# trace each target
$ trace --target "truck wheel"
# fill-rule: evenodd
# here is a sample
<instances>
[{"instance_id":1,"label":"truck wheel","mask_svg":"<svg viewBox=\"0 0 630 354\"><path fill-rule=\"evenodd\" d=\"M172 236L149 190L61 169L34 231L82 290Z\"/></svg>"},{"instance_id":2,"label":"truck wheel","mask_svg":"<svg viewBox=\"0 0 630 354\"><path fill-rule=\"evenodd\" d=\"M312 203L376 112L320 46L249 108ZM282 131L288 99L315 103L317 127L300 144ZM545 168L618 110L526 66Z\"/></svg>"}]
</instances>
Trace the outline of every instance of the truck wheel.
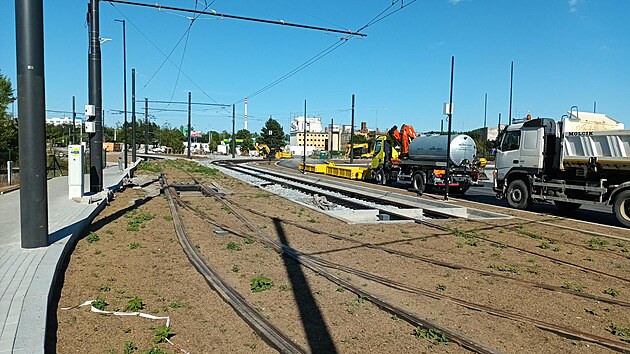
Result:
<instances>
[{"instance_id":1,"label":"truck wheel","mask_svg":"<svg viewBox=\"0 0 630 354\"><path fill-rule=\"evenodd\" d=\"M626 227L630 227L630 190L625 190L618 194L614 201L613 211L617 219L622 225Z\"/></svg>"},{"instance_id":2,"label":"truck wheel","mask_svg":"<svg viewBox=\"0 0 630 354\"><path fill-rule=\"evenodd\" d=\"M509 206L518 209L527 209L530 204L530 198L528 189L524 181L519 179L511 181L508 187L506 196Z\"/></svg>"},{"instance_id":3,"label":"truck wheel","mask_svg":"<svg viewBox=\"0 0 630 354\"><path fill-rule=\"evenodd\" d=\"M425 187L425 182L424 173L420 172L416 173L412 176L412 187L416 192L418 196L420 196L424 193Z\"/></svg>"},{"instance_id":4,"label":"truck wheel","mask_svg":"<svg viewBox=\"0 0 630 354\"><path fill-rule=\"evenodd\" d=\"M380 170L377 170L375 175L374 178L376 183L382 185L386 185L387 183L387 179L385 171L382 169L378 169Z\"/></svg>"},{"instance_id":5,"label":"truck wheel","mask_svg":"<svg viewBox=\"0 0 630 354\"><path fill-rule=\"evenodd\" d=\"M581 205L580 203L569 202L561 201L554 201L554 203L559 210L564 211L573 211L578 209L582 206Z\"/></svg>"}]
</instances>

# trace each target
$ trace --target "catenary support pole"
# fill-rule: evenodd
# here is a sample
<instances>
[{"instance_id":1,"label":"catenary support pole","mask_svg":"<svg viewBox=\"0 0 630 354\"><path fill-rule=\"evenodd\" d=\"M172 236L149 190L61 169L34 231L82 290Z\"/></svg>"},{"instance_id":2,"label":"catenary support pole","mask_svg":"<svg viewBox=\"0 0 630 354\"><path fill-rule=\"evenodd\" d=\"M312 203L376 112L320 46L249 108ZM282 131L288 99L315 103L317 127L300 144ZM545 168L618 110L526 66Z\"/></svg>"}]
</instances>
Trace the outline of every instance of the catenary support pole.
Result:
<instances>
[{"instance_id":1,"label":"catenary support pole","mask_svg":"<svg viewBox=\"0 0 630 354\"><path fill-rule=\"evenodd\" d=\"M351 126L350 147L350 161L351 165L353 162L353 158L354 152L353 153L354 137L354 127L355 121L354 123L355 117L355 94L352 94L352 99L351 122Z\"/></svg>"},{"instance_id":2,"label":"catenary support pole","mask_svg":"<svg viewBox=\"0 0 630 354\"><path fill-rule=\"evenodd\" d=\"M76 142L76 111L75 100L75 96L73 96L72 99L72 144L75 144Z\"/></svg>"},{"instance_id":3,"label":"catenary support pole","mask_svg":"<svg viewBox=\"0 0 630 354\"><path fill-rule=\"evenodd\" d=\"M191 157L191 92L189 92L188 95L188 111L187 132L187 158L190 159Z\"/></svg>"},{"instance_id":4,"label":"catenary support pole","mask_svg":"<svg viewBox=\"0 0 630 354\"><path fill-rule=\"evenodd\" d=\"M103 137L102 114L102 89L100 35L99 12L99 0L90 0L90 9L88 19L89 19L90 45L88 56L89 61L88 65L89 73L88 77L89 95L88 94L89 105L94 106L94 112L95 116L93 118L95 133L89 133L90 164L90 192L97 193L103 190Z\"/></svg>"},{"instance_id":5,"label":"catenary support pole","mask_svg":"<svg viewBox=\"0 0 630 354\"><path fill-rule=\"evenodd\" d=\"M148 154L148 126L149 122L148 115L148 98L145 98L145 123L144 140L145 146L144 153L147 154Z\"/></svg>"},{"instance_id":6,"label":"catenary support pole","mask_svg":"<svg viewBox=\"0 0 630 354\"><path fill-rule=\"evenodd\" d=\"M18 134L19 138L20 168L20 208L21 248L27 248L48 247L48 218L46 162L45 122L44 44L43 23L43 7L42 0L15 0L17 88L19 124Z\"/></svg>"},{"instance_id":7,"label":"catenary support pole","mask_svg":"<svg viewBox=\"0 0 630 354\"><path fill-rule=\"evenodd\" d=\"M127 100L126 61L126 24L125 20L114 20L117 22L121 22L123 30L123 85L124 121L124 125L123 123L124 131L123 135L124 147L124 164L125 170L128 166L128 135L127 131L128 127L127 112Z\"/></svg>"},{"instance_id":8,"label":"catenary support pole","mask_svg":"<svg viewBox=\"0 0 630 354\"><path fill-rule=\"evenodd\" d=\"M307 101L305 98L304 103L304 119L303 140L303 168L302 173L306 173L306 155L307 151L306 147L307 137L307 118L306 120L307 112Z\"/></svg>"},{"instance_id":9,"label":"catenary support pole","mask_svg":"<svg viewBox=\"0 0 630 354\"><path fill-rule=\"evenodd\" d=\"M332 157L332 151L334 146L333 142L334 134L333 130L334 124L334 118L331 118L330 133L330 142L329 155L331 159Z\"/></svg>"},{"instance_id":10,"label":"catenary support pole","mask_svg":"<svg viewBox=\"0 0 630 354\"><path fill-rule=\"evenodd\" d=\"M447 139L446 168L445 185L445 189L444 200L448 200L450 180L451 179L450 172L451 167L450 160L451 141L452 131L453 109L453 89L454 67L454 56L452 56L451 68L450 91L448 113L448 126Z\"/></svg>"},{"instance_id":11,"label":"catenary support pole","mask_svg":"<svg viewBox=\"0 0 630 354\"><path fill-rule=\"evenodd\" d=\"M136 104L135 91L135 68L132 68L132 144L132 163L136 163L136 111L135 106L136 108L135 102Z\"/></svg>"},{"instance_id":12,"label":"catenary support pole","mask_svg":"<svg viewBox=\"0 0 630 354\"><path fill-rule=\"evenodd\" d=\"M513 88L513 74L514 64L512 60L511 65L510 84L509 104L509 109L508 124L512 124L512 108Z\"/></svg>"},{"instance_id":13,"label":"catenary support pole","mask_svg":"<svg viewBox=\"0 0 630 354\"><path fill-rule=\"evenodd\" d=\"M235 106L233 103L232 108L233 108L232 113L232 134L231 139L232 153L232 157L234 160L235 156L236 149L235 138Z\"/></svg>"},{"instance_id":14,"label":"catenary support pole","mask_svg":"<svg viewBox=\"0 0 630 354\"><path fill-rule=\"evenodd\" d=\"M484 128L488 127L487 126L487 93L485 94L484 105Z\"/></svg>"}]
</instances>

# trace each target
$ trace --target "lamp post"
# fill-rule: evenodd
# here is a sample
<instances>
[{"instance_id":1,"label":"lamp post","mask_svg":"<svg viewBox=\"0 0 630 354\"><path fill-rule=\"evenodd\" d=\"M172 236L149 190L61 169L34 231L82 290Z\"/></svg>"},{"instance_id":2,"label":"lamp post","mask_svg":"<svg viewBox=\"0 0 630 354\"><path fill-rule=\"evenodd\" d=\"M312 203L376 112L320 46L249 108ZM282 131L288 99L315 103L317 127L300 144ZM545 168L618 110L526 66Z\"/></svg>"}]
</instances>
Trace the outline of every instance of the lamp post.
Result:
<instances>
[{"instance_id":1,"label":"lamp post","mask_svg":"<svg viewBox=\"0 0 630 354\"><path fill-rule=\"evenodd\" d=\"M127 94L126 71L126 24L125 20L120 20L116 19L115 22L118 22L122 23L123 33L123 83L124 105L124 121L123 125L124 155L124 167L127 168L128 164L128 157L127 128Z\"/></svg>"}]
</instances>

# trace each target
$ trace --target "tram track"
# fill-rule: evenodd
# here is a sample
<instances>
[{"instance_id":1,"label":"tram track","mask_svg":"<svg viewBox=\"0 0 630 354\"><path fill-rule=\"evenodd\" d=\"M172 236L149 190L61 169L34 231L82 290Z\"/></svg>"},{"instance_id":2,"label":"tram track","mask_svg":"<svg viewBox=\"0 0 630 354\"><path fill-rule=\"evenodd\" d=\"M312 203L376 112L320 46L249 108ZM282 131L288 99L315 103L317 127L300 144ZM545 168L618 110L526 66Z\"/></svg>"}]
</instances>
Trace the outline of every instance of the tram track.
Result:
<instances>
[{"instance_id":1,"label":"tram track","mask_svg":"<svg viewBox=\"0 0 630 354\"><path fill-rule=\"evenodd\" d=\"M524 248L511 245L476 234L474 237L484 241L503 245L518 252L542 258L548 261L585 272L618 280L626 283L630 283L630 279L624 277L583 266L569 261L528 250ZM462 269L469 270L484 275L488 275L512 280L516 280L513 277L508 276L461 265L440 261L427 257L409 254L399 254L404 253L393 249L389 249L384 250L389 253L394 253L425 262L453 269ZM629 307L630 303L598 296L587 294L556 286L523 280L518 280L538 288L571 294L575 296L589 298L595 300L610 303L614 303L623 306ZM409 219L417 223L441 231L446 232L446 234L435 237L451 236L461 231L432 221L413 219ZM224 168L230 168L243 173L243 166L237 166L240 168L233 168L234 163L229 163L219 162ZM251 175L262 179L266 178L260 174L260 170L256 169ZM476 220L471 220L471 222L480 223L486 227L495 228L496 226ZM357 241L349 238L345 238L346 241L353 242ZM478 228L474 230L483 231L483 228ZM518 231L511 230L520 236ZM276 181L274 178L269 180ZM519 226L513 225L512 228Z\"/></svg>"},{"instance_id":2,"label":"tram track","mask_svg":"<svg viewBox=\"0 0 630 354\"><path fill-rule=\"evenodd\" d=\"M617 351L629 351L630 347L624 343L563 326L556 325L539 320L459 299L435 292L410 286L402 283L386 279L377 275L341 265L302 253L290 247L271 240L260 231L258 227L237 211L234 207L263 216L270 217L232 201L228 201L225 197L217 194L206 186L199 184L200 189L204 190L204 194L211 195L228 207L235 216L254 233L254 235L240 233L236 230L232 230L226 225L212 221L180 200L176 202L201 219L215 226L220 227L241 237L253 237L271 246L277 251L292 257L301 264L334 282L345 287L381 307L403 318L416 325L431 326L436 324L426 322L421 323L417 317L403 311L377 297L329 272L321 267L338 270L370 280L394 289L438 299L442 299L471 310L480 311L496 316L519 322L530 324L544 330L556 333L560 335L595 343ZM481 351L484 347L475 345L466 338L462 339L455 337L454 341L467 348L479 352L494 352L491 348L483 349L489 351ZM365 247L381 249L383 248L375 245L362 243L339 235L329 235L335 238L358 243ZM542 289L565 292L574 295L578 295L565 289L541 285ZM450 337L457 334L444 328L434 327L442 331ZM627 307L630 304L619 301L606 302ZM302 227L318 234L327 234L313 228ZM609 299L585 296L588 298L600 301ZM284 223L299 227L301 226L281 219ZM409 254L394 252L396 254L407 256L413 256ZM497 275L490 272L485 272L489 275ZM396 251L392 249L384 251ZM198 184L197 180L193 181Z\"/></svg>"}]
</instances>

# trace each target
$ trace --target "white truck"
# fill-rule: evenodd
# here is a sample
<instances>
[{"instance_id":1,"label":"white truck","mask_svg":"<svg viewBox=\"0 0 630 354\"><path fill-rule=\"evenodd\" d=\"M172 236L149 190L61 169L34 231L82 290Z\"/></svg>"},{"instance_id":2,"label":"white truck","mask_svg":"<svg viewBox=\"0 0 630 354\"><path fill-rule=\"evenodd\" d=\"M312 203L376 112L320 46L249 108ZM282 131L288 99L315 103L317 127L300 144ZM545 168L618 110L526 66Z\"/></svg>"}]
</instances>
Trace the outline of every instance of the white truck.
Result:
<instances>
[{"instance_id":1,"label":"white truck","mask_svg":"<svg viewBox=\"0 0 630 354\"><path fill-rule=\"evenodd\" d=\"M496 155L496 164L494 172L494 189L499 199L505 198L512 208L526 209L534 202L553 201L559 209L570 211L578 209L582 205L611 205L614 214L619 222L626 227L630 227L630 130L624 130L624 125L603 114L580 112L572 108L568 116L564 116L560 122L547 118L538 118L510 125L503 131Z\"/></svg>"}]
</instances>

